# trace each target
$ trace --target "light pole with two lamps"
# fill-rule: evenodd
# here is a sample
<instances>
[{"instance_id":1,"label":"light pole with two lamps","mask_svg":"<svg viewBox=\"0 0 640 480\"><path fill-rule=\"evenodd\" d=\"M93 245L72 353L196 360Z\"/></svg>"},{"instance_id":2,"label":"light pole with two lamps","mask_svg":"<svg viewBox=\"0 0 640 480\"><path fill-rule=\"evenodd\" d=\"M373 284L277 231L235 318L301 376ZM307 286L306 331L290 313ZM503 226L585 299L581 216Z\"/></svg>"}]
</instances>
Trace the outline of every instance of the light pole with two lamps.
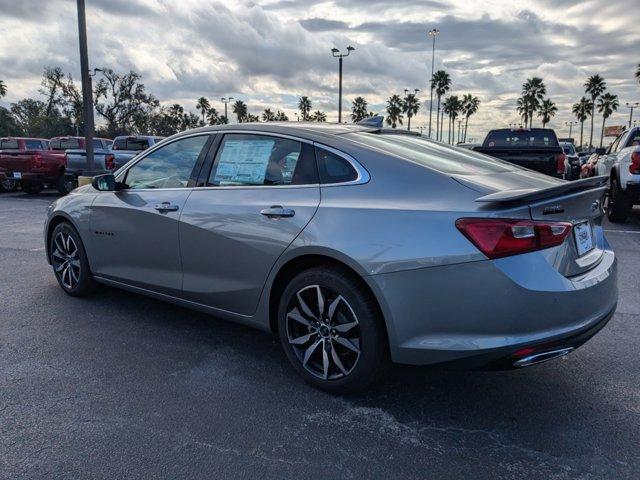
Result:
<instances>
[{"instance_id":1,"label":"light pole with two lamps","mask_svg":"<svg viewBox=\"0 0 640 480\"><path fill-rule=\"evenodd\" d=\"M351 46L347 46L347 54L343 54L336 48L332 48L331 50L333 58L339 58L339 88L338 111L338 123L342 123L341 119L342 117L342 80L343 58L349 56L350 52L355 50L355 48Z\"/></svg>"}]
</instances>

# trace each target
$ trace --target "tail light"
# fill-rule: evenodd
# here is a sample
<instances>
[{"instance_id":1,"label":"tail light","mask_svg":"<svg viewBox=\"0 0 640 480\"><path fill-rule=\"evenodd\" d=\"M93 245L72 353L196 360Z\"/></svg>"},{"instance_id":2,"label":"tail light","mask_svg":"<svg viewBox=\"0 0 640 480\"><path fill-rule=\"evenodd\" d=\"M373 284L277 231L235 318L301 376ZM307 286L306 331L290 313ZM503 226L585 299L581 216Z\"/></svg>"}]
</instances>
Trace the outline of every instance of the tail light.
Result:
<instances>
[{"instance_id":1,"label":"tail light","mask_svg":"<svg viewBox=\"0 0 640 480\"><path fill-rule=\"evenodd\" d=\"M629 167L629 170L631 174L640 174L640 151L636 151L631 154L631 163Z\"/></svg>"},{"instance_id":2,"label":"tail light","mask_svg":"<svg viewBox=\"0 0 640 480\"><path fill-rule=\"evenodd\" d=\"M456 226L483 254L492 259L525 253L548 248L562 244L572 228L572 224L567 222L550 222L508 219L470 218L464 218L456 220Z\"/></svg>"},{"instance_id":3,"label":"tail light","mask_svg":"<svg viewBox=\"0 0 640 480\"><path fill-rule=\"evenodd\" d=\"M106 154L105 157L105 166L107 170L113 170L115 167L115 156L112 154Z\"/></svg>"},{"instance_id":4,"label":"tail light","mask_svg":"<svg viewBox=\"0 0 640 480\"><path fill-rule=\"evenodd\" d=\"M42 157L38 154L34 154L33 159L33 166L35 169L39 169L42 168L43 163L42 162Z\"/></svg>"},{"instance_id":5,"label":"tail light","mask_svg":"<svg viewBox=\"0 0 640 480\"><path fill-rule=\"evenodd\" d=\"M557 174L561 175L565 173L565 162L566 158L565 154L561 153L562 154L557 154L555 155Z\"/></svg>"}]
</instances>

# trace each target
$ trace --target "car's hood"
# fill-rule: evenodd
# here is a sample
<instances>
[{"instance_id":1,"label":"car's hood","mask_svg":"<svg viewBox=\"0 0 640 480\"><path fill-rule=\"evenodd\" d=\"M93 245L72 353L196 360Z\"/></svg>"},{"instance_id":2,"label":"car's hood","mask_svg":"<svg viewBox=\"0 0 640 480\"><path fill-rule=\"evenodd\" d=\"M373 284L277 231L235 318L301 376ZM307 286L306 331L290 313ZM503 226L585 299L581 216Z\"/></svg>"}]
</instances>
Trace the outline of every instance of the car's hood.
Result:
<instances>
[{"instance_id":1,"label":"car's hood","mask_svg":"<svg viewBox=\"0 0 640 480\"><path fill-rule=\"evenodd\" d=\"M489 174L457 175L453 175L454 179L463 185L476 191L485 194L508 190L534 190L545 189L565 182L559 179L526 169L514 169L509 171Z\"/></svg>"}]
</instances>

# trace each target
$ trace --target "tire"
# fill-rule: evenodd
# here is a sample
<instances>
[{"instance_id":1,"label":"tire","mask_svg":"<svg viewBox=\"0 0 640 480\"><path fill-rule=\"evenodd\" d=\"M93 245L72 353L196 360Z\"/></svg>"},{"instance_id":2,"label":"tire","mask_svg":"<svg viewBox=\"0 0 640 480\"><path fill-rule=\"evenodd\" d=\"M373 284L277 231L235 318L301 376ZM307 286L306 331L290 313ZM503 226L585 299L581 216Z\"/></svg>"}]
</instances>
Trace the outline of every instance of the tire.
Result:
<instances>
[{"instance_id":1,"label":"tire","mask_svg":"<svg viewBox=\"0 0 640 480\"><path fill-rule=\"evenodd\" d=\"M38 194L44 189L44 185L42 183L38 182L22 182L21 185L22 190L29 194L33 195Z\"/></svg>"},{"instance_id":2,"label":"tire","mask_svg":"<svg viewBox=\"0 0 640 480\"><path fill-rule=\"evenodd\" d=\"M610 184L607 207L607 218L614 223L625 223L631 211L632 205L626 193L620 189L617 178L613 177L610 181Z\"/></svg>"},{"instance_id":3,"label":"tire","mask_svg":"<svg viewBox=\"0 0 640 480\"><path fill-rule=\"evenodd\" d=\"M307 383L319 389L336 394L351 393L364 390L380 378L389 363L387 341L383 321L373 300L363 286L347 273L337 269L322 267L316 267L302 272L292 279L281 296L278 311L278 331L281 343L290 362ZM318 290L321 294L323 309L322 313Z\"/></svg>"},{"instance_id":4,"label":"tire","mask_svg":"<svg viewBox=\"0 0 640 480\"><path fill-rule=\"evenodd\" d=\"M0 192L13 192L17 190L19 185L17 181L13 179L9 178L4 178L6 179L1 182L0 183Z\"/></svg>"},{"instance_id":5,"label":"tire","mask_svg":"<svg viewBox=\"0 0 640 480\"><path fill-rule=\"evenodd\" d=\"M54 273L59 284L66 294L76 297L86 296L94 289L95 282L91 273L83 244L76 230L68 222L62 222L55 227L50 238L48 247Z\"/></svg>"},{"instance_id":6,"label":"tire","mask_svg":"<svg viewBox=\"0 0 640 480\"><path fill-rule=\"evenodd\" d=\"M61 195L66 195L76 188L76 183L73 177L62 174L56 182L56 188Z\"/></svg>"}]
</instances>

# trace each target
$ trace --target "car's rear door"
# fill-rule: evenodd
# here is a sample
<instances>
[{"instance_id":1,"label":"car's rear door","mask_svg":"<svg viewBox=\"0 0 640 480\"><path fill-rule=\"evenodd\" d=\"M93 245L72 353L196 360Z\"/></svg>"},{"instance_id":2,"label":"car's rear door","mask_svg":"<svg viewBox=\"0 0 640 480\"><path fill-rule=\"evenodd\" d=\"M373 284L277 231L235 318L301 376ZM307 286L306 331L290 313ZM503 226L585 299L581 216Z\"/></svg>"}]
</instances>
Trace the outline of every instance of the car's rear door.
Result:
<instances>
[{"instance_id":1,"label":"car's rear door","mask_svg":"<svg viewBox=\"0 0 640 480\"><path fill-rule=\"evenodd\" d=\"M120 191L98 193L91 207L91 236L89 244L90 262L94 275L175 296L181 294L182 272L179 247L178 224L185 203L191 192L212 138L211 134L198 134L179 138L145 154L129 168L118 175L117 180L126 184Z\"/></svg>"},{"instance_id":2,"label":"car's rear door","mask_svg":"<svg viewBox=\"0 0 640 480\"><path fill-rule=\"evenodd\" d=\"M183 282L183 296L188 300L232 312L247 315L254 313L267 277L276 260L300 233L315 214L320 201L320 190L312 143L302 140L269 134L228 133L219 139L211 169L203 168L203 177L188 199L180 221L180 243L184 275Z\"/></svg>"}]
</instances>

